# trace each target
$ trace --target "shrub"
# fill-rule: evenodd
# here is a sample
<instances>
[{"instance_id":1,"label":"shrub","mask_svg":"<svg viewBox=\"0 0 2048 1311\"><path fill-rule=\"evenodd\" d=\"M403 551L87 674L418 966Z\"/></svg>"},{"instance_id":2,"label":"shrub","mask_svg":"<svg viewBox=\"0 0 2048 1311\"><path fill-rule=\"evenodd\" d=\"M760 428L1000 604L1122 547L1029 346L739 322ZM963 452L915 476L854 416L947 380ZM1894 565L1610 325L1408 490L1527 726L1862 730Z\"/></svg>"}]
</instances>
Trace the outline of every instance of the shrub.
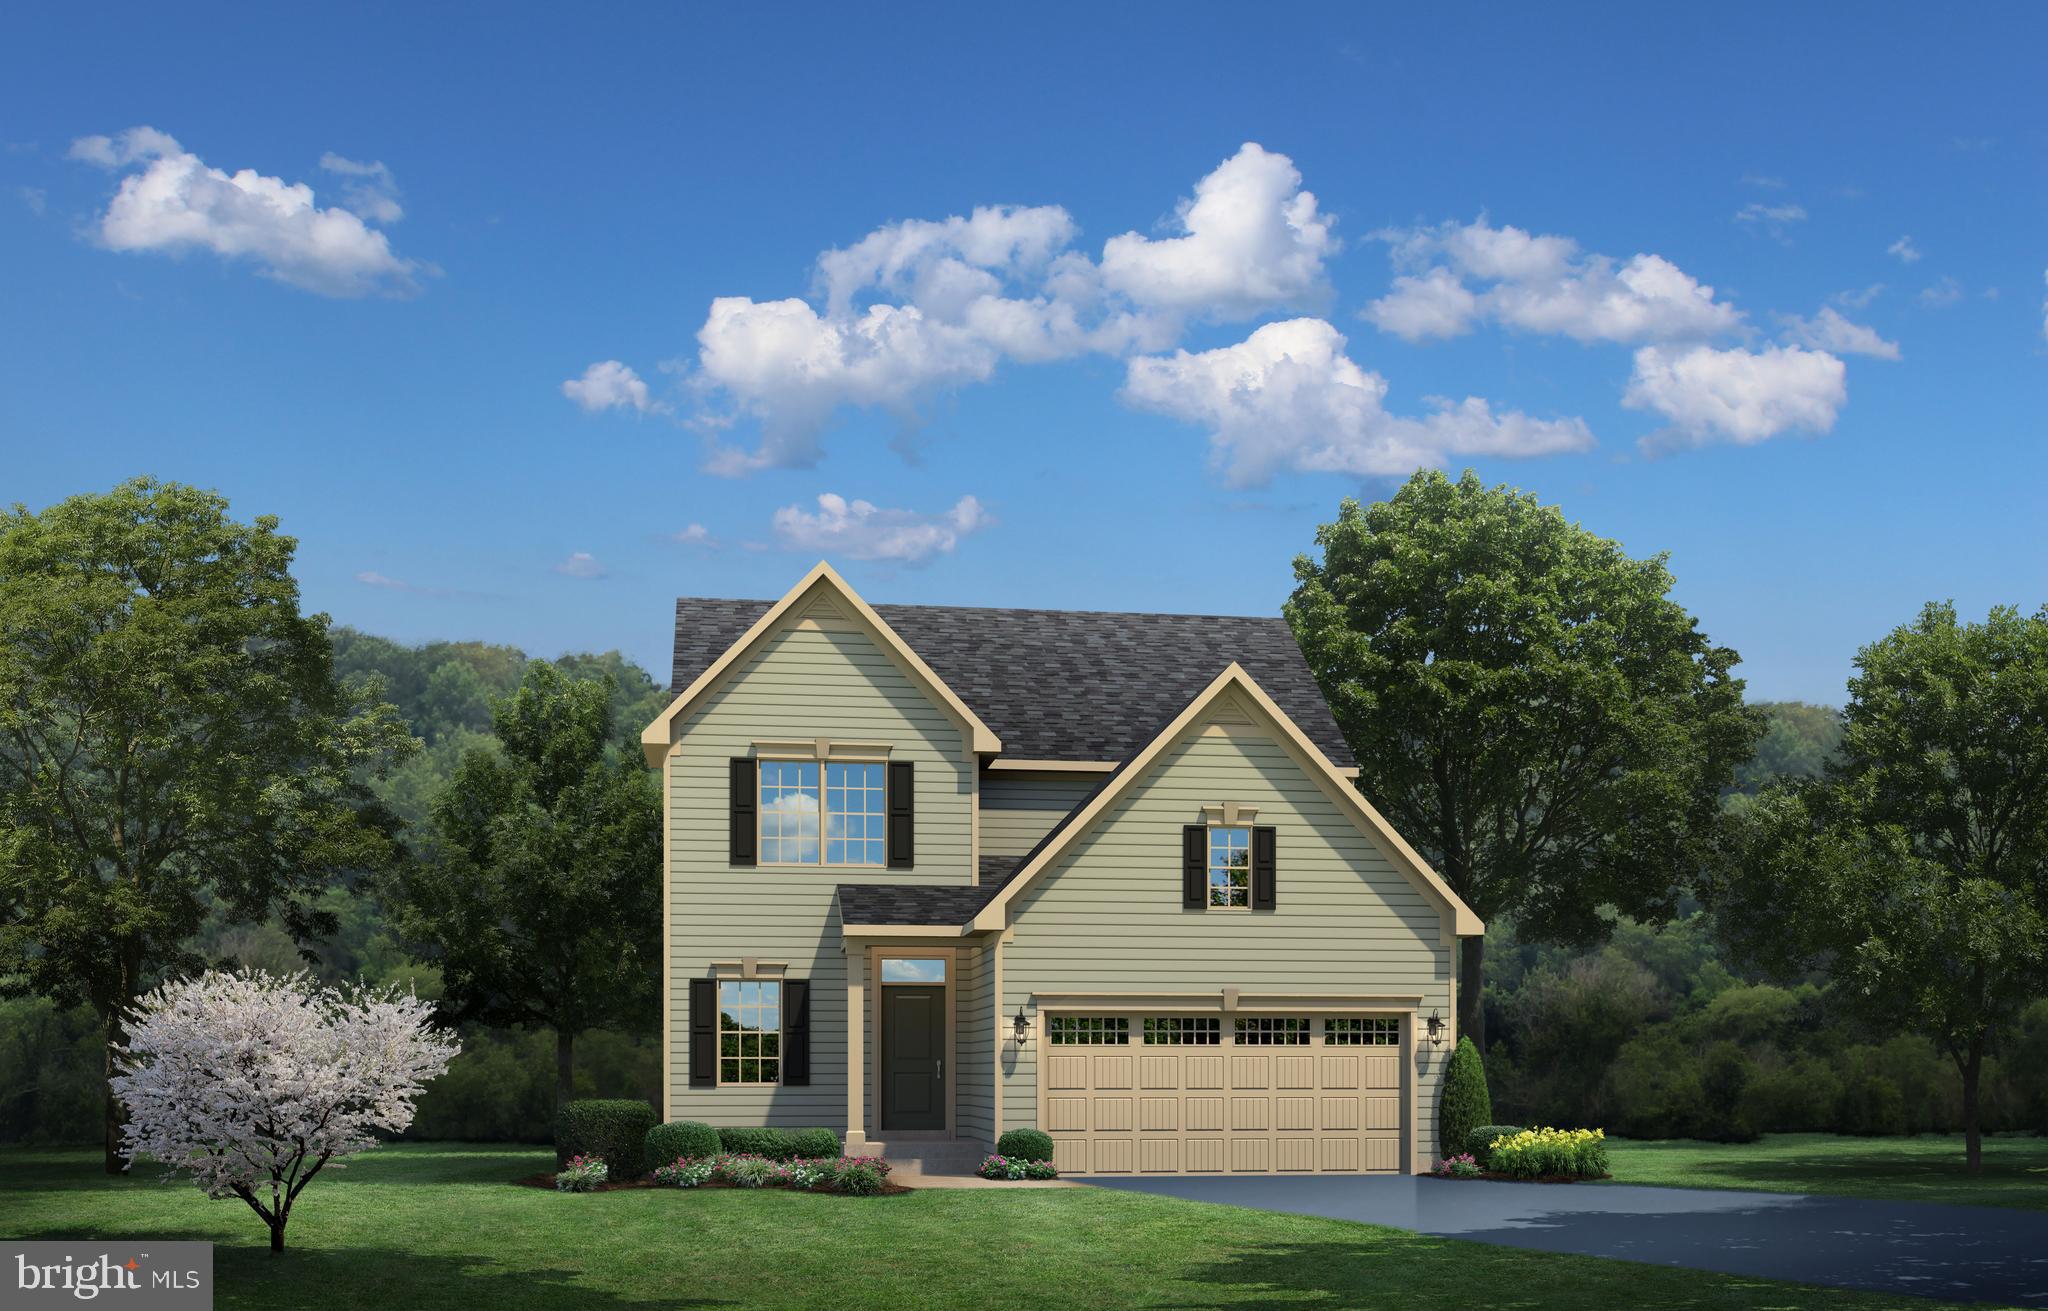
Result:
<instances>
[{"instance_id":1,"label":"shrub","mask_svg":"<svg viewBox=\"0 0 2048 1311\"><path fill-rule=\"evenodd\" d=\"M1489 1153L1489 1167L1493 1172L1517 1178L1598 1178L1608 1173L1608 1160L1602 1130L1538 1128L1521 1132L1494 1144Z\"/></svg>"},{"instance_id":2,"label":"shrub","mask_svg":"<svg viewBox=\"0 0 2048 1311\"><path fill-rule=\"evenodd\" d=\"M592 1191L608 1181L609 1170L606 1162L600 1157L580 1155L573 1156L556 1176L555 1185L559 1191L578 1193Z\"/></svg>"},{"instance_id":3,"label":"shrub","mask_svg":"<svg viewBox=\"0 0 2048 1311\"><path fill-rule=\"evenodd\" d=\"M716 1162L709 1158L680 1158L667 1165L656 1167L652 1173L656 1183L663 1186L691 1188L700 1186L714 1178Z\"/></svg>"},{"instance_id":4,"label":"shrub","mask_svg":"<svg viewBox=\"0 0 2048 1311\"><path fill-rule=\"evenodd\" d=\"M716 1129L721 1149L727 1154L764 1156L772 1160L783 1161L801 1158L836 1158L841 1150L837 1132L823 1128L809 1128L797 1130L752 1126L741 1126Z\"/></svg>"},{"instance_id":5,"label":"shrub","mask_svg":"<svg viewBox=\"0 0 2048 1311\"><path fill-rule=\"evenodd\" d=\"M1483 1125L1474 1129L1468 1134L1465 1144L1468 1152L1483 1166L1487 1160L1487 1155L1495 1138L1511 1137L1524 1131L1520 1126L1506 1125Z\"/></svg>"},{"instance_id":6,"label":"shrub","mask_svg":"<svg viewBox=\"0 0 2048 1311\"><path fill-rule=\"evenodd\" d=\"M1469 1178L1478 1177L1482 1172L1479 1162L1469 1152L1454 1157L1446 1158L1440 1161L1434 1172L1440 1176L1446 1177Z\"/></svg>"},{"instance_id":7,"label":"shrub","mask_svg":"<svg viewBox=\"0 0 2048 1311\"><path fill-rule=\"evenodd\" d=\"M1461 1037L1448 1064L1438 1109L1438 1141L1441 1150L1449 1150L1468 1142L1473 1130L1493 1119L1483 1060L1470 1039Z\"/></svg>"},{"instance_id":8,"label":"shrub","mask_svg":"<svg viewBox=\"0 0 2048 1311\"><path fill-rule=\"evenodd\" d=\"M1054 1144L1047 1133L1033 1128L1023 1128L1005 1131L996 1142L996 1155L1026 1161L1050 1162L1054 1156Z\"/></svg>"},{"instance_id":9,"label":"shrub","mask_svg":"<svg viewBox=\"0 0 2048 1311\"><path fill-rule=\"evenodd\" d=\"M671 1162L684 1158L694 1159L715 1157L720 1154L722 1146L717 1130L706 1124L692 1121L676 1121L657 1125L647 1131L643 1140L642 1163Z\"/></svg>"},{"instance_id":10,"label":"shrub","mask_svg":"<svg viewBox=\"0 0 2048 1311\"><path fill-rule=\"evenodd\" d=\"M717 1157L715 1166L718 1177L735 1186L746 1188L759 1188L778 1177L779 1163L761 1155L743 1154Z\"/></svg>"},{"instance_id":11,"label":"shrub","mask_svg":"<svg viewBox=\"0 0 2048 1311\"><path fill-rule=\"evenodd\" d=\"M879 1167L879 1163L870 1159L856 1159L842 1162L834 1173L833 1188L840 1193L859 1196L867 1196L879 1193L884 1185L885 1171Z\"/></svg>"},{"instance_id":12,"label":"shrub","mask_svg":"<svg viewBox=\"0 0 2048 1311\"><path fill-rule=\"evenodd\" d=\"M602 1157L623 1178L635 1178L644 1171L641 1155L648 1131L657 1121L651 1104L637 1100L584 1099L567 1102L556 1117L555 1143L559 1161L577 1155Z\"/></svg>"}]
</instances>

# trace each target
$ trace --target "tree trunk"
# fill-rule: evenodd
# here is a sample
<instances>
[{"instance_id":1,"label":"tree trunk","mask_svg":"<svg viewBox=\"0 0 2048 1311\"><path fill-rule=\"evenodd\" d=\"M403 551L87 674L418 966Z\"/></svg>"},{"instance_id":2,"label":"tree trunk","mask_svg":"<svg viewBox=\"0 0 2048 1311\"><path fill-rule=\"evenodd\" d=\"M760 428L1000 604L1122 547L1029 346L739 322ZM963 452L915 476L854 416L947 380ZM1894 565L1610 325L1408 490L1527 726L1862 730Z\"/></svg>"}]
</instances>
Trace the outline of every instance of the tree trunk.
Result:
<instances>
[{"instance_id":1,"label":"tree trunk","mask_svg":"<svg viewBox=\"0 0 2048 1311\"><path fill-rule=\"evenodd\" d=\"M117 1072L114 1046L125 1041L126 1035L120 1012L114 1011L103 1015L103 1130L104 1172L109 1175L121 1175L126 1165L122 1155L122 1128L125 1123L125 1110L111 1087L111 1081Z\"/></svg>"},{"instance_id":2,"label":"tree trunk","mask_svg":"<svg viewBox=\"0 0 2048 1311\"><path fill-rule=\"evenodd\" d=\"M573 1097L573 1053L574 1033L564 1029L558 1029L556 1035L556 1074L555 1107L557 1114Z\"/></svg>"},{"instance_id":3,"label":"tree trunk","mask_svg":"<svg viewBox=\"0 0 2048 1311\"><path fill-rule=\"evenodd\" d=\"M1483 937L1467 937L1459 940L1458 948L1459 964L1457 1021L1458 1037L1469 1037L1482 1054L1487 1050L1483 1000L1483 967L1485 944Z\"/></svg>"},{"instance_id":4,"label":"tree trunk","mask_svg":"<svg viewBox=\"0 0 2048 1311\"><path fill-rule=\"evenodd\" d=\"M269 1224L270 1236L270 1251L274 1256L282 1253L285 1249L284 1237L286 1220L285 1215L281 1214Z\"/></svg>"},{"instance_id":5,"label":"tree trunk","mask_svg":"<svg viewBox=\"0 0 2048 1311\"><path fill-rule=\"evenodd\" d=\"M1971 1175L1982 1174L1982 1157L1979 1090L1982 1059L1981 1043L1973 1041L1966 1061L1960 1063L1963 1086L1962 1104L1966 1147L1966 1169Z\"/></svg>"}]
</instances>

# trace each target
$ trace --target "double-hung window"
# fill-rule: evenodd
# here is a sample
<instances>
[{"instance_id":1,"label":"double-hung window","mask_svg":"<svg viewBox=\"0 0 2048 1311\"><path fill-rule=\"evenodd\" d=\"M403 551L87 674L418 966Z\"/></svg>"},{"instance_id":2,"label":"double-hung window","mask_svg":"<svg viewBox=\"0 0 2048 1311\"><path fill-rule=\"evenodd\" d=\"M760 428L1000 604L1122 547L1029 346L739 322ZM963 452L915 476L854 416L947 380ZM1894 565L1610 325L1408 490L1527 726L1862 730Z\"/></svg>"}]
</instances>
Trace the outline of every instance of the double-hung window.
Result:
<instances>
[{"instance_id":1,"label":"double-hung window","mask_svg":"<svg viewBox=\"0 0 2048 1311\"><path fill-rule=\"evenodd\" d=\"M1208 829L1208 878L1209 906L1219 908L1247 908L1250 904L1251 880L1251 831L1248 827L1215 826Z\"/></svg>"},{"instance_id":2,"label":"double-hung window","mask_svg":"<svg viewBox=\"0 0 2048 1311\"><path fill-rule=\"evenodd\" d=\"M722 1085L772 1085L781 1083L781 983L773 980L721 980L718 985L719 1004L720 1052L718 1082Z\"/></svg>"},{"instance_id":3,"label":"double-hung window","mask_svg":"<svg viewBox=\"0 0 2048 1311\"><path fill-rule=\"evenodd\" d=\"M886 763L763 759L759 763L759 850L761 863L881 866L885 863L887 812Z\"/></svg>"}]
</instances>

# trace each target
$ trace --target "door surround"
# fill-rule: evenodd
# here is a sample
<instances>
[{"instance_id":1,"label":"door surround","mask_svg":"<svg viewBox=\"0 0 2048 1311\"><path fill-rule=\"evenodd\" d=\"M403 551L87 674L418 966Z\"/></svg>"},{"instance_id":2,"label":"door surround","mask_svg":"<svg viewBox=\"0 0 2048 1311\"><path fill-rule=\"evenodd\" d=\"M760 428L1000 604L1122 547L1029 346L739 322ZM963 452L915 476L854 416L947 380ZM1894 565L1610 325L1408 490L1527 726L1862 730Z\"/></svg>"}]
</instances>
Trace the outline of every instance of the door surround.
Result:
<instances>
[{"instance_id":1,"label":"door surround","mask_svg":"<svg viewBox=\"0 0 2048 1311\"><path fill-rule=\"evenodd\" d=\"M949 1137L956 1135L956 1037L958 1010L957 947L907 944L894 946L870 945L867 955L867 977L871 982L868 1020L873 1039L864 1045L868 1066L868 1114L872 1117L875 1136L886 1141L887 1130L881 1127L883 1100L883 1055L882 1026L884 1022L883 996L885 987L929 985L885 985L881 983L881 962L886 959L943 959L946 963L944 1030L944 1066L940 1088L944 1109L944 1134Z\"/></svg>"}]
</instances>

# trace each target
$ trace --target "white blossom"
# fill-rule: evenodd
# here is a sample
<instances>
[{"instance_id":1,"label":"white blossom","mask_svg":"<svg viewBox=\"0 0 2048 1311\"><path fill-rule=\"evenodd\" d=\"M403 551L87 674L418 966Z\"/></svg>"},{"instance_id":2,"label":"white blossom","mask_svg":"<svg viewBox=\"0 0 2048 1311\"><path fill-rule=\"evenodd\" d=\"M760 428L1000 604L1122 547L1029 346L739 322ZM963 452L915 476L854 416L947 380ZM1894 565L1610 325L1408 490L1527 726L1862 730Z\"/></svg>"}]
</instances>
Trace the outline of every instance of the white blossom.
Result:
<instances>
[{"instance_id":1,"label":"white blossom","mask_svg":"<svg viewBox=\"0 0 2048 1311\"><path fill-rule=\"evenodd\" d=\"M273 1251L281 1250L290 1207L306 1184L330 1162L376 1145L379 1134L401 1133L413 1120L414 1102L427 1080L442 1074L460 1047L448 1032L431 1025L432 1005L407 993L324 986L304 973L276 977L259 971L235 974L214 973L166 983L141 999L128 1027L129 1042L116 1050L118 1072L110 1084L127 1109L123 1153L131 1165L142 1156L190 1174L210 1198L241 1197L271 1226Z\"/></svg>"}]
</instances>

